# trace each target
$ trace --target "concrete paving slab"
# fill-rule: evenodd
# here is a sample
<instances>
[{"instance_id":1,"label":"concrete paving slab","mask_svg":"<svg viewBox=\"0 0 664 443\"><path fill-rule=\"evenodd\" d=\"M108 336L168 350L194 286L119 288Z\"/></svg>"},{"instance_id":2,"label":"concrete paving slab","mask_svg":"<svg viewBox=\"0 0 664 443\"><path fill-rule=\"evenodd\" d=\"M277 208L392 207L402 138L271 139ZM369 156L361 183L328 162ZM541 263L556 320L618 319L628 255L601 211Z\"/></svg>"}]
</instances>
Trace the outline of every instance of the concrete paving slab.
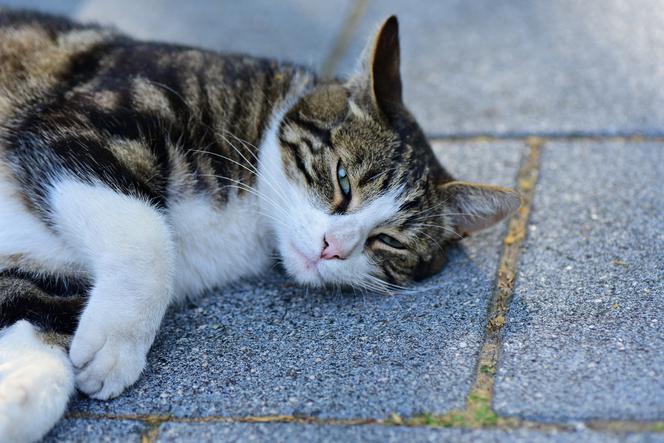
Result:
<instances>
[{"instance_id":1,"label":"concrete paving slab","mask_svg":"<svg viewBox=\"0 0 664 443\"><path fill-rule=\"evenodd\" d=\"M162 425L156 441L160 443L181 442L214 442L218 441L253 442L368 442L393 443L410 442L447 442L464 443L468 442L525 443L538 443L542 442L569 443L581 441L592 443L603 443L624 442L628 443L664 441L663 436L655 434L612 435L588 431L560 432L541 432L521 430L491 430L416 428L366 425L360 426L329 426L274 424L179 424L169 423Z\"/></svg>"},{"instance_id":2,"label":"concrete paving slab","mask_svg":"<svg viewBox=\"0 0 664 443\"><path fill-rule=\"evenodd\" d=\"M341 69L346 72L353 66L365 38L381 20L394 13L398 14L401 26L404 91L407 102L430 134L543 132L548 133L576 132L620 133L629 132L661 134L664 130L664 42L661 25L664 21L664 1L660 0L555 0L453 0L432 2L425 0L382 0L371 3Z\"/></svg>"},{"instance_id":3,"label":"concrete paving slab","mask_svg":"<svg viewBox=\"0 0 664 443\"><path fill-rule=\"evenodd\" d=\"M664 150L659 143L579 142L575 143L552 143L546 147L542 160L541 178L537 188L529 234L522 257L515 293L507 323L495 390L495 407L498 413L548 421L591 419L664 419Z\"/></svg>"},{"instance_id":4,"label":"concrete paving slab","mask_svg":"<svg viewBox=\"0 0 664 443\"><path fill-rule=\"evenodd\" d=\"M74 410L116 413L160 413L180 416L302 414L324 417L385 417L394 411L405 416L424 411L441 413L462 406L473 379L477 355L482 342L488 301L491 296L504 226L464 241L464 247L453 250L450 264L440 275L421 284L416 293L391 296L302 289L287 281L283 275L275 274L257 282L245 282L204 297L195 305L170 312L149 359L149 365L142 379L120 398L108 403L82 399L73 405ZM523 146L517 143L480 144L438 145L438 150L452 171L465 178L507 185L513 184Z\"/></svg>"},{"instance_id":5,"label":"concrete paving slab","mask_svg":"<svg viewBox=\"0 0 664 443\"><path fill-rule=\"evenodd\" d=\"M141 434L147 432L147 427L142 422L123 420L95 419L64 419L50 432L44 438L41 443L80 443L87 442L110 443L137 443L141 441Z\"/></svg>"},{"instance_id":6,"label":"concrete paving slab","mask_svg":"<svg viewBox=\"0 0 664 443\"><path fill-rule=\"evenodd\" d=\"M299 0L286 0L276 3L269 0L258 0L243 2L229 0L219 1L198 1L184 2L176 0L118 0L111 2L104 0L87 0L79 11L78 18L113 25L135 37L143 39L167 41L197 46L219 51L240 52L298 62L318 68L332 49L353 3L349 0L331 2Z\"/></svg>"}]
</instances>

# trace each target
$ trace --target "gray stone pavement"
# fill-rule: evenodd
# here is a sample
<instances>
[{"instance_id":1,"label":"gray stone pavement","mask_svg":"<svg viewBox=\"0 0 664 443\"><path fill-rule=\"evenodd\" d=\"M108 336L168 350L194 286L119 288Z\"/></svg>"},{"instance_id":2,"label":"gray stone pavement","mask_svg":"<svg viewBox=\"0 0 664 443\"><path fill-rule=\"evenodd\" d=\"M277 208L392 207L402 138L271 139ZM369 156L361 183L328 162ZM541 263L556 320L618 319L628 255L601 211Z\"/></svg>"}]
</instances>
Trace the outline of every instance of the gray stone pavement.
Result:
<instances>
[{"instance_id":1,"label":"gray stone pavement","mask_svg":"<svg viewBox=\"0 0 664 443\"><path fill-rule=\"evenodd\" d=\"M46 439L48 441L63 443L80 443L85 442L104 443L108 442L121 443L137 443L141 441L142 435L146 435L149 429L145 424L139 421L125 420L94 419L92 420L87 419L75 420L66 419L60 422L49 434Z\"/></svg>"},{"instance_id":2,"label":"gray stone pavement","mask_svg":"<svg viewBox=\"0 0 664 443\"><path fill-rule=\"evenodd\" d=\"M406 427L367 425L356 426L312 425L302 425L275 423L263 424L235 423L178 423L172 422L161 425L154 441L160 443L193 442L197 443L246 441L251 442L293 442L312 441L326 443L342 442L347 443L359 442L392 443L410 442L493 443L574 443L582 441L588 443L654 443L664 441L660 433L625 434L615 435L584 429L568 431L553 430L544 432L522 429L513 430L497 429L446 429L423 427ZM63 443L97 442L120 443L138 443L147 429L140 422L100 420L66 420L53 430L48 440Z\"/></svg>"},{"instance_id":3,"label":"gray stone pavement","mask_svg":"<svg viewBox=\"0 0 664 443\"><path fill-rule=\"evenodd\" d=\"M660 24L664 22L664 2L660 0L528 0L499 1L491 0L451 0L439 1L417 0L379 0L370 2L358 34L363 36L375 28L375 23L390 14L398 13L402 25L404 89L406 98L428 132L434 134L492 133L496 134L545 133L664 133L664 107L664 39ZM341 71L349 70L362 46L361 38L348 54Z\"/></svg>"},{"instance_id":4,"label":"gray stone pavement","mask_svg":"<svg viewBox=\"0 0 664 443\"><path fill-rule=\"evenodd\" d=\"M232 1L198 1L154 0L126 1L89 0L82 3L77 16L83 20L111 24L128 33L142 39L160 40L199 46L214 50L247 53L259 56L266 56L295 61L319 68L325 56L330 52L348 14L353 6L352 0L338 0L333 2L298 0L283 0L278 2L278 8L272 0L254 0L250 2Z\"/></svg>"},{"instance_id":5,"label":"gray stone pavement","mask_svg":"<svg viewBox=\"0 0 664 443\"><path fill-rule=\"evenodd\" d=\"M81 412L127 414L168 414L179 416L305 415L326 418L387 417L392 411L407 417L425 411L439 414L462 407L473 380L477 355L482 343L487 307L493 288L504 226L467 240L451 254L450 264L440 275L416 287L414 294L390 296L305 289L292 285L283 275L274 275L257 282L242 283L202 298L194 306L173 310L166 320L151 354L145 376L131 389L116 400L104 402L82 399L72 405L72 410ZM436 149L444 163L464 178L512 186L522 149L521 143L438 145Z\"/></svg>"},{"instance_id":6,"label":"gray stone pavement","mask_svg":"<svg viewBox=\"0 0 664 443\"><path fill-rule=\"evenodd\" d=\"M498 413L548 421L603 418L656 420L664 418L664 148L661 143L577 142L573 143L550 143L544 151L539 185L520 267L521 271L505 330L503 353L497 376L495 406Z\"/></svg>"},{"instance_id":7,"label":"gray stone pavement","mask_svg":"<svg viewBox=\"0 0 664 443\"><path fill-rule=\"evenodd\" d=\"M171 443L183 441L209 442L228 441L268 441L291 442L306 441L329 442L373 442L377 443L432 442L474 443L479 441L501 443L538 443L542 442L569 443L575 442L600 443L657 441L658 436L654 434L642 436L624 436L619 437L591 431L562 432L556 431L543 433L523 430L518 431L455 429L438 429L374 426L303 426L283 424L216 424L212 426L197 424L177 424L164 425L156 441L160 443Z\"/></svg>"},{"instance_id":8,"label":"gray stone pavement","mask_svg":"<svg viewBox=\"0 0 664 443\"><path fill-rule=\"evenodd\" d=\"M464 179L514 186L517 172L529 150L524 135L539 135L544 141L538 182L511 305L503 330L495 378L491 367L480 369L493 382L492 411L481 419L455 422L476 382L476 366L485 336L488 309L494 289L506 225L461 242L444 272L416 287L412 294L385 296L305 290L293 286L279 273L206 295L195 304L171 310L149 358L147 374L122 397L107 403L78 398L71 405L71 414L45 441L361 441L554 441L664 441L664 137L664 40L664 0L623 0L450 0L431 2L421 0L265 1L81 1L0 0L2 5L35 7L114 25L136 36L289 59L317 67L333 65L341 73L350 71L369 32L385 15L400 14L405 98L434 140L437 154L452 172ZM244 423L249 420L307 421L303 423ZM484 136L463 141L453 136L470 134ZM416 427L392 426L401 420ZM624 140L614 134L638 135Z\"/></svg>"}]
</instances>

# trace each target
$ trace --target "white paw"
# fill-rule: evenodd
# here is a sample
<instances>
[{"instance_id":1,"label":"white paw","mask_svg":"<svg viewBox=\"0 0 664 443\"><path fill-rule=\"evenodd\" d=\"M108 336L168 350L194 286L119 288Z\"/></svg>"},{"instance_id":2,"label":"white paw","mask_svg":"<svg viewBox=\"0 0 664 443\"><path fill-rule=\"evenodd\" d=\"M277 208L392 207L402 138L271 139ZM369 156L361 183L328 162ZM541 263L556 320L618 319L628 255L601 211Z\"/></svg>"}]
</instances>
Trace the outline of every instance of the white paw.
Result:
<instances>
[{"instance_id":1,"label":"white paw","mask_svg":"<svg viewBox=\"0 0 664 443\"><path fill-rule=\"evenodd\" d=\"M15 442L36 441L50 429L64 413L69 397L73 391L74 385L72 368L64 350L58 347L49 346L41 341L32 325L25 321L20 321L0 334L0 442Z\"/></svg>"},{"instance_id":2,"label":"white paw","mask_svg":"<svg viewBox=\"0 0 664 443\"><path fill-rule=\"evenodd\" d=\"M146 355L155 334L140 331L140 325L129 325L122 322L105 322L98 319L91 319L84 314L74 337L70 350L70 358L76 369L76 385L78 389L91 397L98 399L110 399L121 394L125 388L133 384L138 379L146 364Z\"/></svg>"}]
</instances>

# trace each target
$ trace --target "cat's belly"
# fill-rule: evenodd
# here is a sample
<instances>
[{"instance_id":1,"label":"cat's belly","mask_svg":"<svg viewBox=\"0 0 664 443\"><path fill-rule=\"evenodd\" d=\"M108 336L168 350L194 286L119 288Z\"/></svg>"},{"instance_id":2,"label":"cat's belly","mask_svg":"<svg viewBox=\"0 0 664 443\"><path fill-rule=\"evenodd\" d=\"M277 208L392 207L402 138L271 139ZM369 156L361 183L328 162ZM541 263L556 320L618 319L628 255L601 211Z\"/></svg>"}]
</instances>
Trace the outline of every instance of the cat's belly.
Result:
<instances>
[{"instance_id":1,"label":"cat's belly","mask_svg":"<svg viewBox=\"0 0 664 443\"><path fill-rule=\"evenodd\" d=\"M173 236L177 252L175 288L176 297L180 298L194 296L207 289L224 284L243 277L255 275L263 271L270 264L271 248L269 239L259 212L257 198L251 195L246 195L237 198L233 197L222 207L216 208L204 197L194 197L172 204L169 208L169 217L173 230Z\"/></svg>"}]
</instances>

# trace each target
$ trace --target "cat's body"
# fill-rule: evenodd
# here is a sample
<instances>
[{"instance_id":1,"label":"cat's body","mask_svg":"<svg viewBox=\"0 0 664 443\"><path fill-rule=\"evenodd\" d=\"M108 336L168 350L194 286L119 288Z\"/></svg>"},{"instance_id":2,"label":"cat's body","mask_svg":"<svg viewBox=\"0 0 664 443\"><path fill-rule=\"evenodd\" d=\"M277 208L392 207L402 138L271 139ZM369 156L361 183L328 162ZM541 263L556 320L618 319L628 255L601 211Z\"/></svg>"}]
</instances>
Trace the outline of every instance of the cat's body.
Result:
<instances>
[{"instance_id":1,"label":"cat's body","mask_svg":"<svg viewBox=\"0 0 664 443\"><path fill-rule=\"evenodd\" d=\"M267 231L256 216L257 197L237 185L255 186L255 176L248 169L256 167L257 149L275 111L313 85L313 75L303 69L242 56L223 56L183 47L135 42L107 30L34 15L5 13L0 50L0 156L0 188L3 204L14 205L2 212L13 216L0 219L0 268L15 267L90 277L85 260L68 248L49 227L51 199L44 196L44 191L72 181L116 190L148 201L167 217L176 245L178 268L190 270L176 277L176 294L192 294L239 276L259 273L272 250L264 238ZM219 250L233 250L219 264ZM191 232L207 232L205 239ZM224 213L224 225L217 223Z\"/></svg>"},{"instance_id":2,"label":"cat's body","mask_svg":"<svg viewBox=\"0 0 664 443\"><path fill-rule=\"evenodd\" d=\"M173 301L266 270L277 250L287 271L302 283L355 285L378 290L430 275L444 266L444 244L496 221L518 206L518 198L507 190L455 182L435 159L419 127L402 103L396 18L387 21L369 50L363 71L348 81L318 82L314 74L301 67L236 55L222 55L178 46L138 42L108 30L48 16L0 11L0 330L0 399L0 441L38 439L61 415L74 386L95 398L112 398L137 379L167 306ZM35 363L33 372L23 370L27 360Z\"/></svg>"}]
</instances>

